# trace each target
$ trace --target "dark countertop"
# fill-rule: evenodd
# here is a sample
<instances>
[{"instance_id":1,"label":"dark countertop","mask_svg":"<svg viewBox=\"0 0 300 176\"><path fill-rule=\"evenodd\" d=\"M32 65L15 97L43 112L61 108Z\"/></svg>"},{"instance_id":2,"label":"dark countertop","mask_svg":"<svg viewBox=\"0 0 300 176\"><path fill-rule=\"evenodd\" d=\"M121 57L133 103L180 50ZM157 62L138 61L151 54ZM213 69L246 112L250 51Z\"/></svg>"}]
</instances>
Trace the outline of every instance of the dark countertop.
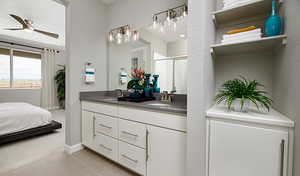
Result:
<instances>
[{"instance_id":1,"label":"dark countertop","mask_svg":"<svg viewBox=\"0 0 300 176\"><path fill-rule=\"evenodd\" d=\"M132 107L136 107L140 108L153 110L162 112L175 113L181 115L186 115L187 113L187 106L186 95L173 95L173 102L170 104L157 100L150 101L139 103L123 101L118 101L117 98L116 92L112 91L98 91L94 92L81 92L80 95L80 100L83 101L99 102L104 103L115 104ZM157 99L160 99L160 94L156 95Z\"/></svg>"}]
</instances>

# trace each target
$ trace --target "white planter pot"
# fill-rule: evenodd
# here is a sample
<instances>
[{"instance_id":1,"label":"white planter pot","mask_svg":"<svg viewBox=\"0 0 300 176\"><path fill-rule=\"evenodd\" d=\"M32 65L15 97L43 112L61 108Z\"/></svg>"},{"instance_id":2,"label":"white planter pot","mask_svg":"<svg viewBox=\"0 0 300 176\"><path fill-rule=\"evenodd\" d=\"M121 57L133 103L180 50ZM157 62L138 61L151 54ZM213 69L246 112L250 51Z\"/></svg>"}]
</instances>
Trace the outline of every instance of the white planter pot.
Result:
<instances>
[{"instance_id":1,"label":"white planter pot","mask_svg":"<svg viewBox=\"0 0 300 176\"><path fill-rule=\"evenodd\" d=\"M248 100L244 100L244 105L242 108L241 103L242 105L241 100L240 98L236 99L235 99L232 104L232 107L233 111L240 112L247 112L249 111L250 101Z\"/></svg>"}]
</instances>

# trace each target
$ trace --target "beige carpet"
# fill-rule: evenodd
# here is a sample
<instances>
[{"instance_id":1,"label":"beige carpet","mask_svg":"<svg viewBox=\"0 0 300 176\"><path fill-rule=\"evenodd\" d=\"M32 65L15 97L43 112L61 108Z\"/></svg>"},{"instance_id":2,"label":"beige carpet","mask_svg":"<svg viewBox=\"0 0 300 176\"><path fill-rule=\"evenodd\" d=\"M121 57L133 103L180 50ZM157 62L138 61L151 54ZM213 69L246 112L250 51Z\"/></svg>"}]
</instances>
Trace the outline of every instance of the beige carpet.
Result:
<instances>
[{"instance_id":1,"label":"beige carpet","mask_svg":"<svg viewBox=\"0 0 300 176\"><path fill-rule=\"evenodd\" d=\"M0 176L134 176L136 175L115 164L95 153L88 150L83 150L72 155L68 155L63 151L64 147L64 128L54 133L45 135L10 144L0 147ZM65 116L64 111L53 111L53 118L57 121L61 122L64 127L64 122Z\"/></svg>"},{"instance_id":2,"label":"beige carpet","mask_svg":"<svg viewBox=\"0 0 300 176\"><path fill-rule=\"evenodd\" d=\"M2 146L0 146L0 174L9 170L15 169L23 165L30 163L48 155L53 152L62 151L64 146L64 128L54 133L49 134L40 136L17 142ZM60 122L64 125L65 114L63 110L61 110L52 112L54 120Z\"/></svg>"}]
</instances>

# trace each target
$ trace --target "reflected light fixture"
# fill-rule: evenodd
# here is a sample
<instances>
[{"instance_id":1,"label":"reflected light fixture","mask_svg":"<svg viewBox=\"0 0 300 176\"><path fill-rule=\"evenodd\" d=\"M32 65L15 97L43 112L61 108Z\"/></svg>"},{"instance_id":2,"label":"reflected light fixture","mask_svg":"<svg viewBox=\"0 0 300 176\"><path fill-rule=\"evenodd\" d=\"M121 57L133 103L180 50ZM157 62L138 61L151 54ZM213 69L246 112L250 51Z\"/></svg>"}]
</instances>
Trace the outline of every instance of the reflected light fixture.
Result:
<instances>
[{"instance_id":1,"label":"reflected light fixture","mask_svg":"<svg viewBox=\"0 0 300 176\"><path fill-rule=\"evenodd\" d=\"M126 26L120 26L122 27L115 28L110 31L108 35L108 41L110 42L114 42L115 40L117 44L120 44L124 42L130 42L132 40L138 40L138 35L139 37L138 31L133 31L129 25L124 25Z\"/></svg>"}]
</instances>

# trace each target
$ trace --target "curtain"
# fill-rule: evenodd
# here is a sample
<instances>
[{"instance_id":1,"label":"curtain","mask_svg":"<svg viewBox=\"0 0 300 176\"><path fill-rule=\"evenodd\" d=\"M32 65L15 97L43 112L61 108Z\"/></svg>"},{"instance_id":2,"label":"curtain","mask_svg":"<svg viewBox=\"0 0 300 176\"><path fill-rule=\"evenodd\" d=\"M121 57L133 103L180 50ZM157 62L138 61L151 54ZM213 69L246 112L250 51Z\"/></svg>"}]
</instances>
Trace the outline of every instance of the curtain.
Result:
<instances>
[{"instance_id":1,"label":"curtain","mask_svg":"<svg viewBox=\"0 0 300 176\"><path fill-rule=\"evenodd\" d=\"M56 65L55 63L57 50L48 49L44 49L44 51L42 53L42 81L41 100L41 107L50 110L57 108L55 81L54 79L56 70Z\"/></svg>"}]
</instances>

